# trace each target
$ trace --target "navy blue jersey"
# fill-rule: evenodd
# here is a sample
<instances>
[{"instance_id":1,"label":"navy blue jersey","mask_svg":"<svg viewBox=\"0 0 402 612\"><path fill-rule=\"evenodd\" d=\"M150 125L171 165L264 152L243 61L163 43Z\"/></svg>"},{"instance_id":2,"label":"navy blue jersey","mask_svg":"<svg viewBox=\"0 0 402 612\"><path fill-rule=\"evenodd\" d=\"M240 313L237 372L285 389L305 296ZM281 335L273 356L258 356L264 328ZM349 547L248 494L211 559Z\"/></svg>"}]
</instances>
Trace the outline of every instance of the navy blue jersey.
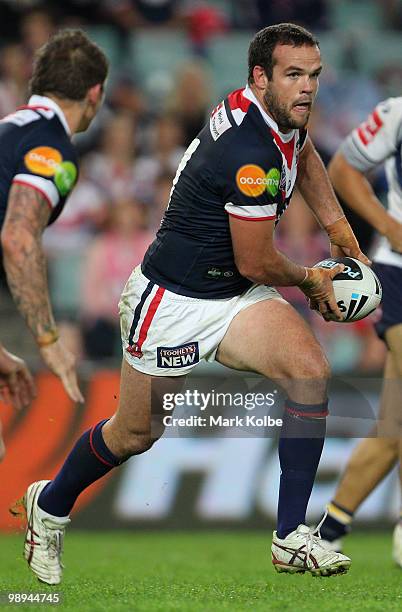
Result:
<instances>
[{"instance_id":1,"label":"navy blue jersey","mask_svg":"<svg viewBox=\"0 0 402 612\"><path fill-rule=\"evenodd\" d=\"M53 222L60 214L67 198L77 179L77 155L70 139L69 129L63 113L57 104L49 98L41 96L31 96L28 105L7 116L0 121L0 228L2 227L6 213L9 192L13 182L27 185L37 190L43 195L52 211L49 223Z\"/></svg>"},{"instance_id":2,"label":"navy blue jersey","mask_svg":"<svg viewBox=\"0 0 402 612\"><path fill-rule=\"evenodd\" d=\"M253 284L250 280L240 275L235 264L229 224L229 215L256 222L266 219L279 220L290 200L296 179L298 154L306 139L306 130L294 130L286 134L281 133L272 118L264 111L249 87L232 93L213 110L209 122L185 152L174 179L169 203L156 238L145 255L141 270L149 279L173 292L191 297L210 299L226 298L241 294Z\"/></svg>"}]
</instances>

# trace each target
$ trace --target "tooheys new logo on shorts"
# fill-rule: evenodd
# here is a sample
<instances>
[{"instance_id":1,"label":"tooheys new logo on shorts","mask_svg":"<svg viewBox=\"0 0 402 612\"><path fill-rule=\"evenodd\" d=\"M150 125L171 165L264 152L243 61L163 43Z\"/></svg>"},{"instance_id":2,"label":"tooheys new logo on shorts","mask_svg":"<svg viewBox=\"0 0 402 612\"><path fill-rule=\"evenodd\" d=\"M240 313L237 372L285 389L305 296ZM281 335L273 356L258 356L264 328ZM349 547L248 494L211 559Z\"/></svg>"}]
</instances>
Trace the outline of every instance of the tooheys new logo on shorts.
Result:
<instances>
[{"instance_id":1,"label":"tooheys new logo on shorts","mask_svg":"<svg viewBox=\"0 0 402 612\"><path fill-rule=\"evenodd\" d=\"M70 192L74 185L77 177L77 168L71 161L64 161L61 154L57 149L50 147L45 146L41 147L37 147L28 151L24 157L24 161L27 168L34 174L38 174L47 177L54 177L55 184L61 196L65 196Z\"/></svg>"},{"instance_id":2,"label":"tooheys new logo on shorts","mask_svg":"<svg viewBox=\"0 0 402 612\"><path fill-rule=\"evenodd\" d=\"M162 368L178 368L199 363L199 349L198 342L191 342L175 347L157 347L157 367Z\"/></svg>"},{"instance_id":3,"label":"tooheys new logo on shorts","mask_svg":"<svg viewBox=\"0 0 402 612\"><path fill-rule=\"evenodd\" d=\"M266 191L273 197L277 195L280 183L280 171L276 168L272 168L266 173L260 166L252 164L243 165L237 172L236 177L237 188L245 195L249 197L257 197L261 195Z\"/></svg>"}]
</instances>

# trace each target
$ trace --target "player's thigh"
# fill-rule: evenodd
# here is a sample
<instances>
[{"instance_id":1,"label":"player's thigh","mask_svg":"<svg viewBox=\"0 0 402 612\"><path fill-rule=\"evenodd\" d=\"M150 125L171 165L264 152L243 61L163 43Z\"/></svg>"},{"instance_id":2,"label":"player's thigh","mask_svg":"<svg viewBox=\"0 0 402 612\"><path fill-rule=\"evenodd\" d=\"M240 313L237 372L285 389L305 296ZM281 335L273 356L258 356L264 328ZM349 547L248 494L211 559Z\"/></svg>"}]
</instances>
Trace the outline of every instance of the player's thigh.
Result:
<instances>
[{"instance_id":1,"label":"player's thigh","mask_svg":"<svg viewBox=\"0 0 402 612\"><path fill-rule=\"evenodd\" d=\"M182 388L186 376L172 377L155 377L136 370L123 359L121 371L120 389L118 409L111 419L104 425L103 432L106 443L111 442L110 448L118 443L117 441L124 441L128 439L137 438L139 443L142 439L145 445L149 442L159 438L163 432L162 422L163 414L163 399L165 393L177 393Z\"/></svg>"},{"instance_id":2,"label":"player's thigh","mask_svg":"<svg viewBox=\"0 0 402 612\"><path fill-rule=\"evenodd\" d=\"M303 319L290 304L283 300L277 298L259 302L246 308L235 316L219 346L217 354L217 360L226 366L237 369L256 372L270 378L293 378L308 379L315 378L320 379L329 377L329 365L322 349L311 330Z\"/></svg>"}]
</instances>

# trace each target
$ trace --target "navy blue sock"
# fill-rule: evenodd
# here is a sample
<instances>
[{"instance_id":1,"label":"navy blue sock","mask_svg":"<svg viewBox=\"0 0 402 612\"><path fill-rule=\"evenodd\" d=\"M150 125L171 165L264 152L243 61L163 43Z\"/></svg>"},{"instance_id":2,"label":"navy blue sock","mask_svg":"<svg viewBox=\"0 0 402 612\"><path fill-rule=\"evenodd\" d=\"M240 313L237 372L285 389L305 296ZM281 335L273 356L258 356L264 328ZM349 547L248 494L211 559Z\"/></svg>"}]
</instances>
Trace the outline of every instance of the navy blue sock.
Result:
<instances>
[{"instance_id":1,"label":"navy blue sock","mask_svg":"<svg viewBox=\"0 0 402 612\"><path fill-rule=\"evenodd\" d=\"M279 443L279 456L281 471L278 510L278 523L277 534L279 538L284 538L301 524L305 524L307 508L323 447L326 429L327 403L311 405L306 405L287 400L286 402L282 428Z\"/></svg>"},{"instance_id":2,"label":"navy blue sock","mask_svg":"<svg viewBox=\"0 0 402 612\"><path fill-rule=\"evenodd\" d=\"M344 536L349 533L351 528L350 525L353 519L353 513L333 501L331 501L327 508L327 515L320 529L320 531L322 538L331 542Z\"/></svg>"},{"instance_id":3,"label":"navy blue sock","mask_svg":"<svg viewBox=\"0 0 402 612\"><path fill-rule=\"evenodd\" d=\"M41 509L55 516L68 516L79 494L91 484L122 463L107 447L102 435L102 427L109 419L105 419L86 432L79 438L56 477L44 488L39 497L38 504Z\"/></svg>"}]
</instances>

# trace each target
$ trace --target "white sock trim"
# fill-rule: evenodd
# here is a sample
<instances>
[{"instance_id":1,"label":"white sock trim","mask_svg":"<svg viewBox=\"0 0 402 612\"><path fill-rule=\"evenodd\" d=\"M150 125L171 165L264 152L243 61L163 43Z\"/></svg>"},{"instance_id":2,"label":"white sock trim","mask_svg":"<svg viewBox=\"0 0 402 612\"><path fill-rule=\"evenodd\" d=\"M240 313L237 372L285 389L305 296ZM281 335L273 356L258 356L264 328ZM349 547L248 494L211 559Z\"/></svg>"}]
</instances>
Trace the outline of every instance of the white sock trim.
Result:
<instances>
[{"instance_id":1,"label":"white sock trim","mask_svg":"<svg viewBox=\"0 0 402 612\"><path fill-rule=\"evenodd\" d=\"M69 516L65 516L61 517L53 515L45 511L41 508L40 508L38 504L37 508L39 517L41 521L48 519L55 523L59 523L60 525L64 525L70 522L70 520Z\"/></svg>"}]
</instances>

